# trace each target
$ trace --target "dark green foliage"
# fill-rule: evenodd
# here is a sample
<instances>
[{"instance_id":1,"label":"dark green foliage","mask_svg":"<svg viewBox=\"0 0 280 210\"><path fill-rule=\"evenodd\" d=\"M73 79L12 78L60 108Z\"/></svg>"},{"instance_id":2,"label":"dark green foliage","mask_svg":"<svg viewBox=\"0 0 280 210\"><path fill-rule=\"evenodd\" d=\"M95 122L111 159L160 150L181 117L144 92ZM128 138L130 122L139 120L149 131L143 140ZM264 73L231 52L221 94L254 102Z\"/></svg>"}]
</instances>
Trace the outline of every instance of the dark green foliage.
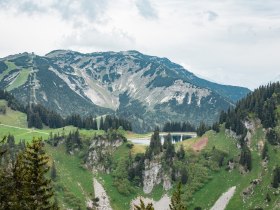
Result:
<instances>
[{"instance_id":1,"label":"dark green foliage","mask_svg":"<svg viewBox=\"0 0 280 210\"><path fill-rule=\"evenodd\" d=\"M183 145L181 145L179 150L178 150L177 154L176 154L179 160L183 160L185 157L185 151L183 147Z\"/></svg>"},{"instance_id":2,"label":"dark green foliage","mask_svg":"<svg viewBox=\"0 0 280 210\"><path fill-rule=\"evenodd\" d=\"M56 181L57 177L57 172L56 167L54 162L53 160L50 172L51 179L54 181Z\"/></svg>"},{"instance_id":3,"label":"dark green foliage","mask_svg":"<svg viewBox=\"0 0 280 210\"><path fill-rule=\"evenodd\" d=\"M251 171L252 167L252 159L251 152L247 145L245 144L244 144L241 149L241 152L240 159L239 163L245 167L245 169L246 169L250 171Z\"/></svg>"},{"instance_id":4,"label":"dark green foliage","mask_svg":"<svg viewBox=\"0 0 280 210\"><path fill-rule=\"evenodd\" d=\"M197 129L197 135L199 136L203 136L201 135L205 134L206 131L210 130L209 126L208 126L203 122L202 121Z\"/></svg>"},{"instance_id":5,"label":"dark green foliage","mask_svg":"<svg viewBox=\"0 0 280 210\"><path fill-rule=\"evenodd\" d=\"M9 134L9 135L5 137L5 144L3 141L2 147L5 152L0 159L0 166L2 161L3 166L8 167L8 166L11 162L13 165L16 161L17 155L24 150L25 150L25 141L21 140L20 141L18 144L15 144L15 141L14 136Z\"/></svg>"},{"instance_id":6,"label":"dark green foliage","mask_svg":"<svg viewBox=\"0 0 280 210\"><path fill-rule=\"evenodd\" d=\"M66 138L65 142L67 154L68 152L69 154L75 150L73 149L81 149L82 147L82 143L81 138L79 132L78 128L74 133L70 132Z\"/></svg>"},{"instance_id":7,"label":"dark green foliage","mask_svg":"<svg viewBox=\"0 0 280 210\"><path fill-rule=\"evenodd\" d=\"M23 112L27 112L26 111L25 107L20 104L18 100L15 99L13 95L12 95L6 91L0 89L0 99L3 99L7 101L8 105L11 109Z\"/></svg>"},{"instance_id":8,"label":"dark green foliage","mask_svg":"<svg viewBox=\"0 0 280 210\"><path fill-rule=\"evenodd\" d=\"M143 178L143 172L145 167L144 163L145 159L145 156L142 154L138 153L134 158L134 160L130 162L128 173L128 178L132 183L133 181L134 185L139 186L142 184Z\"/></svg>"},{"instance_id":9,"label":"dark green foliage","mask_svg":"<svg viewBox=\"0 0 280 210\"><path fill-rule=\"evenodd\" d=\"M220 126L218 122L214 123L212 126L212 130L213 130L218 133L220 131L220 127L218 126Z\"/></svg>"},{"instance_id":10,"label":"dark green foliage","mask_svg":"<svg viewBox=\"0 0 280 210\"><path fill-rule=\"evenodd\" d=\"M55 111L50 111L40 104L30 104L25 107L18 102L11 94L5 91L0 90L0 99L3 99L7 101L8 105L11 109L20 111L26 113L27 117L28 127L34 127L39 129L43 129L43 124L52 128L60 128L64 126L71 125L79 128L92 129L97 130L97 121L91 116L87 116L83 118L78 114L73 114L65 118L65 119ZM117 129L121 127L125 130L132 130L132 126L130 122L123 118L118 118L113 116L107 115L104 123L103 118L101 118L100 127L99 129L103 130L107 130L110 128ZM1 109L0 112L4 113L5 110Z\"/></svg>"},{"instance_id":11,"label":"dark green foliage","mask_svg":"<svg viewBox=\"0 0 280 210\"><path fill-rule=\"evenodd\" d=\"M162 146L164 150L164 154L165 162L168 164L172 164L173 160L173 157L175 157L175 148L173 144L172 143L172 138L170 134L170 132L166 137L164 141L164 142L163 146Z\"/></svg>"},{"instance_id":12,"label":"dark green foliage","mask_svg":"<svg viewBox=\"0 0 280 210\"><path fill-rule=\"evenodd\" d=\"M156 128L152 136L151 137L150 145L149 146L146 151L146 156L148 159L152 159L153 156L158 155L161 151L162 153L162 147L160 138L159 134L159 130L160 129Z\"/></svg>"},{"instance_id":13,"label":"dark green foliage","mask_svg":"<svg viewBox=\"0 0 280 210\"><path fill-rule=\"evenodd\" d=\"M3 73L7 68L8 70L8 66L2 61L0 61L0 74Z\"/></svg>"},{"instance_id":14,"label":"dark green foliage","mask_svg":"<svg viewBox=\"0 0 280 210\"><path fill-rule=\"evenodd\" d=\"M151 203L147 204L147 206L146 206L141 198L140 199L140 205L134 205L134 210L154 210L153 204Z\"/></svg>"},{"instance_id":15,"label":"dark green foliage","mask_svg":"<svg viewBox=\"0 0 280 210\"><path fill-rule=\"evenodd\" d=\"M271 145L276 145L280 144L280 137L278 133L277 135L277 133L274 129L270 129L270 131L269 129L266 135L266 137L268 141Z\"/></svg>"},{"instance_id":16,"label":"dark green foliage","mask_svg":"<svg viewBox=\"0 0 280 210\"><path fill-rule=\"evenodd\" d=\"M49 136L48 140L45 141L50 144L50 145L54 147L58 146L59 142L62 142L65 138L64 129L63 127L62 135L59 134L61 133L54 134L51 132Z\"/></svg>"},{"instance_id":17,"label":"dark green foliage","mask_svg":"<svg viewBox=\"0 0 280 210\"><path fill-rule=\"evenodd\" d=\"M266 86L262 86L257 89L253 92L248 94L248 96L238 102L235 109L229 109L227 113L222 112L220 116L220 123L225 123L226 128L235 131L238 135L242 135L246 133L246 131L242 125L242 120L245 120L249 113L254 113L256 117L258 117L262 122L264 128L271 128L275 127L277 122L275 112L277 106L280 102L280 83L279 82L275 83L271 83Z\"/></svg>"},{"instance_id":18,"label":"dark green foliage","mask_svg":"<svg viewBox=\"0 0 280 210\"><path fill-rule=\"evenodd\" d=\"M0 114L5 115L6 113L6 106L4 105L5 106L0 106Z\"/></svg>"},{"instance_id":19,"label":"dark green foliage","mask_svg":"<svg viewBox=\"0 0 280 210\"><path fill-rule=\"evenodd\" d=\"M23 171L26 181L24 184L24 188L26 188L27 194L26 198L28 201L28 207L31 209L51 209L51 204L50 200L53 195L52 187L51 185L51 181L44 176L48 172L49 168L47 165L49 159L46 155L43 149L43 144L41 140L34 140L30 146L28 143L26 152L24 152L22 157Z\"/></svg>"},{"instance_id":20,"label":"dark green foliage","mask_svg":"<svg viewBox=\"0 0 280 210\"><path fill-rule=\"evenodd\" d=\"M166 122L162 130L164 132L195 132L195 127L193 126L188 122L182 122L184 123L178 122Z\"/></svg>"},{"instance_id":21,"label":"dark green foliage","mask_svg":"<svg viewBox=\"0 0 280 210\"><path fill-rule=\"evenodd\" d=\"M171 204L169 204L170 210L184 210L188 209L183 205L182 199L182 195L183 193L181 189L182 186L181 181L177 186L177 187L176 191L172 194L171 200Z\"/></svg>"},{"instance_id":22,"label":"dark green foliage","mask_svg":"<svg viewBox=\"0 0 280 210\"><path fill-rule=\"evenodd\" d=\"M38 113L30 113L28 116L28 127L34 127L40 129L44 128L43 127L43 124L41 119Z\"/></svg>"},{"instance_id":23,"label":"dark green foliage","mask_svg":"<svg viewBox=\"0 0 280 210\"><path fill-rule=\"evenodd\" d=\"M274 169L273 173L273 177L272 184L273 188L278 188L280 183L280 167L278 166Z\"/></svg>"},{"instance_id":24,"label":"dark green foliage","mask_svg":"<svg viewBox=\"0 0 280 210\"><path fill-rule=\"evenodd\" d=\"M107 131L109 129L117 129L121 127L125 130L132 130L132 127L130 122L122 118L118 118L114 116L106 115L105 119L101 118L100 123L100 129L103 130Z\"/></svg>"},{"instance_id":25,"label":"dark green foliage","mask_svg":"<svg viewBox=\"0 0 280 210\"><path fill-rule=\"evenodd\" d=\"M270 194L268 193L267 192L265 200L268 202L272 201L271 200Z\"/></svg>"},{"instance_id":26,"label":"dark green foliage","mask_svg":"<svg viewBox=\"0 0 280 210\"><path fill-rule=\"evenodd\" d=\"M53 194L53 190L49 179L47 179L45 175L49 169L47 165L48 159L43 149L43 144L41 140L33 140L32 144L28 144L26 150L22 153L18 155L15 164L14 164L8 168L0 164L0 180L1 184L0 199L0 209L18 209L27 210L32 209L36 210L47 209L59 209L51 201Z\"/></svg>"},{"instance_id":27,"label":"dark green foliage","mask_svg":"<svg viewBox=\"0 0 280 210\"><path fill-rule=\"evenodd\" d=\"M183 168L181 171L181 182L182 184L186 184L188 180L188 173L186 168Z\"/></svg>"},{"instance_id":28,"label":"dark green foliage","mask_svg":"<svg viewBox=\"0 0 280 210\"><path fill-rule=\"evenodd\" d=\"M134 188L129 180L129 174L127 169L128 169L130 164L130 160L127 160L123 158L118 162L116 169L113 172L114 182L114 186L117 188L118 192L126 196L127 196L135 192Z\"/></svg>"},{"instance_id":29,"label":"dark green foliage","mask_svg":"<svg viewBox=\"0 0 280 210\"><path fill-rule=\"evenodd\" d=\"M83 128L83 124L84 124L80 115L76 114L74 114L66 118L66 124L68 125L72 125L79 128Z\"/></svg>"},{"instance_id":30,"label":"dark green foliage","mask_svg":"<svg viewBox=\"0 0 280 210\"><path fill-rule=\"evenodd\" d=\"M27 116L28 126L31 127L42 128L42 123L43 123L51 128L59 128L64 126L64 119L58 114L56 112L47 110L45 107L39 104L32 104L28 106L27 111Z\"/></svg>"},{"instance_id":31,"label":"dark green foliage","mask_svg":"<svg viewBox=\"0 0 280 210\"><path fill-rule=\"evenodd\" d=\"M99 130L104 130L104 121L102 116L100 120Z\"/></svg>"},{"instance_id":32,"label":"dark green foliage","mask_svg":"<svg viewBox=\"0 0 280 210\"><path fill-rule=\"evenodd\" d=\"M269 158L268 155L268 147L267 142L265 142L262 152L262 159L265 160L263 159L268 159Z\"/></svg>"}]
</instances>

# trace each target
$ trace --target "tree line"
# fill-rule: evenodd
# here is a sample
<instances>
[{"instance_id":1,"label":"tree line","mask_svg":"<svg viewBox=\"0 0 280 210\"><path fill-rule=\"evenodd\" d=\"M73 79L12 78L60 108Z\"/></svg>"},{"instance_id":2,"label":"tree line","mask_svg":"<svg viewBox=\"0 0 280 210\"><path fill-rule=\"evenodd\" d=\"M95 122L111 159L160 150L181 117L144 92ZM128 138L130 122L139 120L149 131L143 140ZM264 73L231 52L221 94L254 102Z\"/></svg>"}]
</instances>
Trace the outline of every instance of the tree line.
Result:
<instances>
[{"instance_id":1,"label":"tree line","mask_svg":"<svg viewBox=\"0 0 280 210\"><path fill-rule=\"evenodd\" d=\"M235 108L229 108L226 112L222 111L220 115L219 123L225 123L225 128L234 131L240 140L241 149L240 164L244 166L246 169L251 170L252 168L252 159L250 150L247 145L246 141L247 129L244 124L244 123L249 116L252 116L260 119L263 126L267 131L266 136L267 141L272 145L280 145L280 136L275 128L277 124L277 114L276 110L280 103L280 83L276 82L260 87L254 91L248 94L248 96L238 102ZM262 153L262 159L268 158L267 145L266 143Z\"/></svg>"},{"instance_id":2,"label":"tree line","mask_svg":"<svg viewBox=\"0 0 280 210\"><path fill-rule=\"evenodd\" d=\"M166 122L163 127L162 130L164 132L195 132L196 130L194 126L188 122Z\"/></svg>"},{"instance_id":3,"label":"tree line","mask_svg":"<svg viewBox=\"0 0 280 210\"><path fill-rule=\"evenodd\" d=\"M6 165L1 162L0 165L0 184L1 188L0 193L0 209L20 209L25 210L34 209L49 209L54 210L59 209L58 204L54 200L53 196L54 192L50 179L46 178L46 174L49 169L48 163L49 159L45 153L43 146L43 142L40 140L36 140L34 139L31 144L27 144L25 149L18 153L16 160L13 164ZM7 149L4 145L5 139L3 139L0 144L0 159L7 153ZM7 143L10 144L11 140Z\"/></svg>"},{"instance_id":4,"label":"tree line","mask_svg":"<svg viewBox=\"0 0 280 210\"><path fill-rule=\"evenodd\" d=\"M108 130L109 128L116 129L121 127L125 130L132 130L132 125L128 120L114 116L107 115L106 117L101 117L99 127L98 124L98 120L92 116L88 116L84 117L78 114L73 114L64 118L59 114L55 111L49 110L40 104L29 104L25 107L11 94L4 90L0 90L0 99L3 99L7 101L8 105L11 109L19 111L27 114L28 127L34 127L40 129L45 125L51 128L60 128L68 125L72 125L79 128L90 129L99 130L97 129L104 130Z\"/></svg>"}]
</instances>

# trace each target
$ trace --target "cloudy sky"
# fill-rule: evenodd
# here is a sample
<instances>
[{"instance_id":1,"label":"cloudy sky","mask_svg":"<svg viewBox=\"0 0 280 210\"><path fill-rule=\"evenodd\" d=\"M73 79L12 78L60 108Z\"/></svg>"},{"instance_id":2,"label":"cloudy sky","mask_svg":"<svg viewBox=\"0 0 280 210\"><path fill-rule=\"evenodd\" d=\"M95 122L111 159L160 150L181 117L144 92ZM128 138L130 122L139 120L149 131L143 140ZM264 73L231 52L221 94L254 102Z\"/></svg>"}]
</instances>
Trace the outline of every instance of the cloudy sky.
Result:
<instances>
[{"instance_id":1,"label":"cloudy sky","mask_svg":"<svg viewBox=\"0 0 280 210\"><path fill-rule=\"evenodd\" d=\"M192 72L209 80L227 84L245 86L252 89L273 79L280 75L280 0L274 0L130 0L0 0L0 57L27 51L43 55L54 49L69 49L83 52L137 50L143 53L167 58L182 65Z\"/></svg>"}]
</instances>

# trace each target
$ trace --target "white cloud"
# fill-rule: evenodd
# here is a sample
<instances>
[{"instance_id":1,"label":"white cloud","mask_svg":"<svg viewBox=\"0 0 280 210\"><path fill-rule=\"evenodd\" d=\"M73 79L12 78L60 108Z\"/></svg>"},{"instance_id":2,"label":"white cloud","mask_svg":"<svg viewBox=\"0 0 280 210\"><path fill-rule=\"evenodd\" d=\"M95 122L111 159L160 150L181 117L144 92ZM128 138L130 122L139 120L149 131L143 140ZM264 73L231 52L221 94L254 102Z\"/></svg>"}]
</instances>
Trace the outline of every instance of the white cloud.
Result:
<instances>
[{"instance_id":1,"label":"white cloud","mask_svg":"<svg viewBox=\"0 0 280 210\"><path fill-rule=\"evenodd\" d=\"M225 1L215 0L211 1L183 0L54 0L0 0L0 23L1 27L0 42L1 49L0 53L1 57L11 54L26 51L34 51L40 54L44 54L54 49L63 48L77 50L84 52L112 50L116 51L133 49L150 54L169 58L177 63L186 63L190 65L189 70L210 79L223 83L246 86L253 88L273 78L278 74L280 62L277 56L280 45L280 1L272 0L263 1L259 0L231 0Z\"/></svg>"},{"instance_id":2,"label":"white cloud","mask_svg":"<svg viewBox=\"0 0 280 210\"><path fill-rule=\"evenodd\" d=\"M156 10L155 9L151 4L149 0L136 0L136 6L138 9L140 14L144 17L148 19L153 19L158 17L157 14Z\"/></svg>"}]
</instances>

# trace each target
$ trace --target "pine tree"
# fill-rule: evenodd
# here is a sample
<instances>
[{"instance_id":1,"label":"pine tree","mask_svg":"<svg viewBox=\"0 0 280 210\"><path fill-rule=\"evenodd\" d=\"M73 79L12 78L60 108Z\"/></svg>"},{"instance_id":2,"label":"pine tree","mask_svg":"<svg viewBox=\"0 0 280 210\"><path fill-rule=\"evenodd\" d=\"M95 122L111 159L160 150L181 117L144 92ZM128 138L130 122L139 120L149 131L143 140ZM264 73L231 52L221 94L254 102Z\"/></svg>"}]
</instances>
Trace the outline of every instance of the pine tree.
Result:
<instances>
[{"instance_id":1,"label":"pine tree","mask_svg":"<svg viewBox=\"0 0 280 210\"><path fill-rule=\"evenodd\" d=\"M180 182L177 187L176 191L172 194L171 200L171 204L169 204L170 210L186 210L186 207L183 205L181 195L183 194L181 188L182 185L181 182Z\"/></svg>"},{"instance_id":2,"label":"pine tree","mask_svg":"<svg viewBox=\"0 0 280 210\"><path fill-rule=\"evenodd\" d=\"M54 161L52 163L50 175L51 175L51 179L54 181L56 181L57 177L57 173Z\"/></svg>"},{"instance_id":3,"label":"pine tree","mask_svg":"<svg viewBox=\"0 0 280 210\"><path fill-rule=\"evenodd\" d=\"M267 142L265 142L262 152L262 159L266 159L267 158L268 160L268 147Z\"/></svg>"},{"instance_id":4,"label":"pine tree","mask_svg":"<svg viewBox=\"0 0 280 210\"><path fill-rule=\"evenodd\" d=\"M154 210L153 204L151 203L147 204L147 206L146 206L141 198L140 199L140 205L134 205L134 210Z\"/></svg>"},{"instance_id":5,"label":"pine tree","mask_svg":"<svg viewBox=\"0 0 280 210\"><path fill-rule=\"evenodd\" d=\"M99 130L104 130L104 126L103 117L101 117L99 126Z\"/></svg>"},{"instance_id":6,"label":"pine tree","mask_svg":"<svg viewBox=\"0 0 280 210\"><path fill-rule=\"evenodd\" d=\"M52 206L51 199L53 195L53 190L51 184L51 180L47 179L44 175L48 172L49 168L47 164L49 160L45 153L43 149L43 144L41 139L37 140L33 139L32 144L27 144L26 150L23 154L22 158L23 168L22 173L24 173L24 179L25 199L27 202L27 206L31 209L37 210L46 209L50 209Z\"/></svg>"},{"instance_id":7,"label":"pine tree","mask_svg":"<svg viewBox=\"0 0 280 210\"><path fill-rule=\"evenodd\" d=\"M240 161L239 161L241 165L243 165L247 170L251 171L252 167L252 161L251 152L247 145L245 143L242 147L240 158Z\"/></svg>"},{"instance_id":8,"label":"pine tree","mask_svg":"<svg viewBox=\"0 0 280 210\"><path fill-rule=\"evenodd\" d=\"M188 176L187 169L185 168L183 168L181 172L181 180L182 184L186 184L188 180Z\"/></svg>"},{"instance_id":9,"label":"pine tree","mask_svg":"<svg viewBox=\"0 0 280 210\"><path fill-rule=\"evenodd\" d=\"M185 153L183 145L181 145L180 148L177 153L177 156L179 160L183 160L185 157Z\"/></svg>"},{"instance_id":10,"label":"pine tree","mask_svg":"<svg viewBox=\"0 0 280 210\"><path fill-rule=\"evenodd\" d=\"M146 151L146 157L150 159L154 156L160 153L161 151L162 153L162 148L159 132L159 128L156 128L152 136L151 135L151 139L149 147Z\"/></svg>"},{"instance_id":11,"label":"pine tree","mask_svg":"<svg viewBox=\"0 0 280 210\"><path fill-rule=\"evenodd\" d=\"M273 188L278 188L279 187L280 179L280 167L277 166L274 170L273 173L273 179L272 184Z\"/></svg>"}]
</instances>

